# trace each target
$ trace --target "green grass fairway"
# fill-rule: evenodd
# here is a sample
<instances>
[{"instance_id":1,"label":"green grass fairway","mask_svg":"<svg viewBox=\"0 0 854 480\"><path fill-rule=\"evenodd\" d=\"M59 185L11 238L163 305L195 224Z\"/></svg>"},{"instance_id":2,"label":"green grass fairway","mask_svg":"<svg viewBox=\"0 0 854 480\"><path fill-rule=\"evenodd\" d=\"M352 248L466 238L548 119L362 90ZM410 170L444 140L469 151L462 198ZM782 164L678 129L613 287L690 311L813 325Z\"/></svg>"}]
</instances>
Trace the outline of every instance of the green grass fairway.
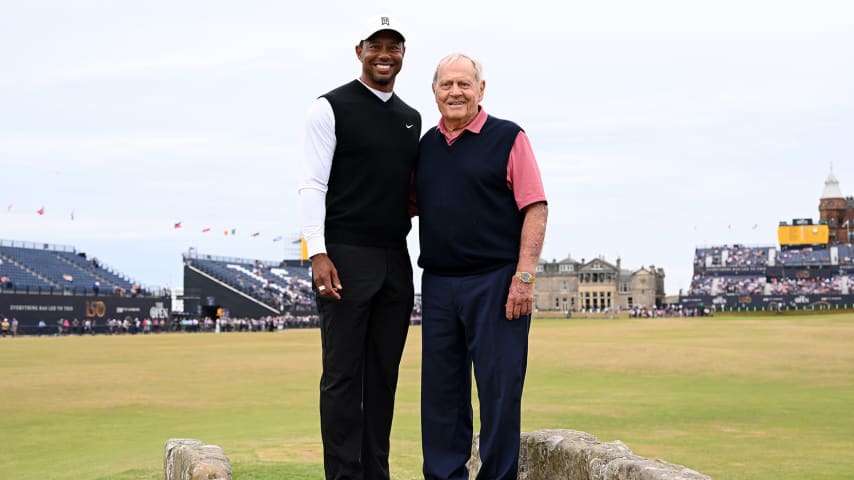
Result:
<instances>
[{"instance_id":1,"label":"green grass fairway","mask_svg":"<svg viewBox=\"0 0 854 480\"><path fill-rule=\"evenodd\" d=\"M623 440L638 455L681 463L719 479L851 479L854 461L854 314L809 316L727 317L699 319L535 320L531 333L529 368L523 405L523 429L564 428L587 431L603 441ZM322 479L317 399L320 368L319 332L315 329L268 333L192 334L0 339L0 470L3 478L71 480L100 479L162 479L163 447L168 438L194 438L220 445L231 459L236 480ZM403 363L392 440L392 476L396 479L420 479L419 400L420 328L412 327Z\"/></svg>"}]
</instances>

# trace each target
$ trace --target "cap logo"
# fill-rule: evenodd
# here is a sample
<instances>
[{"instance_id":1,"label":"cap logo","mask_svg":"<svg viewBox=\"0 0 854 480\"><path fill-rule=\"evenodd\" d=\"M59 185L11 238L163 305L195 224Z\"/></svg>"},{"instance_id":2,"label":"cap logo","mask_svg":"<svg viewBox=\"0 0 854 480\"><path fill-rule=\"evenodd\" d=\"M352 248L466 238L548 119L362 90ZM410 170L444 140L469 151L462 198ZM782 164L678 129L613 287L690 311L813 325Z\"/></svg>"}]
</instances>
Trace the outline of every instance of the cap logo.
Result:
<instances>
[{"instance_id":1,"label":"cap logo","mask_svg":"<svg viewBox=\"0 0 854 480\"><path fill-rule=\"evenodd\" d=\"M390 25L389 17L381 17L381 25L388 26Z\"/></svg>"}]
</instances>

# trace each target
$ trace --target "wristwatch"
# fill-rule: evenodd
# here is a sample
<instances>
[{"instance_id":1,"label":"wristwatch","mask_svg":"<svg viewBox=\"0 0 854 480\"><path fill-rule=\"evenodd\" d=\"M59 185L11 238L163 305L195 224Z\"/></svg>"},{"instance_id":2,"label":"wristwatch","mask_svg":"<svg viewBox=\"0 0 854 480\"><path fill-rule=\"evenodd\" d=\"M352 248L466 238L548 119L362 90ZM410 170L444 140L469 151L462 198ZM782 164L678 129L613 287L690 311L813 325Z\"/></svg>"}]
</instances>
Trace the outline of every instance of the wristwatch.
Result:
<instances>
[{"instance_id":1,"label":"wristwatch","mask_svg":"<svg viewBox=\"0 0 854 480\"><path fill-rule=\"evenodd\" d=\"M535 275L528 272L521 271L523 272L516 272L514 276L524 283L533 284L535 280Z\"/></svg>"}]
</instances>

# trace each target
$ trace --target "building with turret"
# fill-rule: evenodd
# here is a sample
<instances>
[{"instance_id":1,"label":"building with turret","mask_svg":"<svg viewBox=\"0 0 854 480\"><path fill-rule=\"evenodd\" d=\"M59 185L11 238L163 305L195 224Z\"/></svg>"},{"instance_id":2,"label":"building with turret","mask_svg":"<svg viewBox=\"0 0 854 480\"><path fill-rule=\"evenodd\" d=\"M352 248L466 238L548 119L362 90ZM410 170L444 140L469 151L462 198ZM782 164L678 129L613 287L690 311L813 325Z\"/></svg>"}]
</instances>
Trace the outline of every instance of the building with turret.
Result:
<instances>
[{"instance_id":1,"label":"building with turret","mask_svg":"<svg viewBox=\"0 0 854 480\"><path fill-rule=\"evenodd\" d=\"M819 207L820 223L827 225L829 232L828 245L836 245L854 242L854 206L854 196L844 196L840 188L838 181L831 171L826 180L823 192L820 198Z\"/></svg>"}]
</instances>

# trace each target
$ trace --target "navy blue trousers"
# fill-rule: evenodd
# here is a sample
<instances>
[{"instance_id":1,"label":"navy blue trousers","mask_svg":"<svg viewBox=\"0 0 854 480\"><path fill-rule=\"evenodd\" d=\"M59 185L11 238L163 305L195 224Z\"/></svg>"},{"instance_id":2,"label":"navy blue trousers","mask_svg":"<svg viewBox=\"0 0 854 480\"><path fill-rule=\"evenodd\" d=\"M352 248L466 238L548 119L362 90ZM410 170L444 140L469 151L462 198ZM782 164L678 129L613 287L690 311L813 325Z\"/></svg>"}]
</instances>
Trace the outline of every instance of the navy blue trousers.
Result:
<instances>
[{"instance_id":1,"label":"navy blue trousers","mask_svg":"<svg viewBox=\"0 0 854 480\"><path fill-rule=\"evenodd\" d=\"M422 278L422 374L421 401L423 468L425 480L468 480L468 472L465 465L470 456L473 430L473 416L471 402L473 368L480 406L480 452L482 464L478 479L513 480L517 477L521 422L521 400L526 370L530 316L508 321L505 315L505 305L515 265L508 265L487 273L467 276L443 276L424 272Z\"/></svg>"}]
</instances>

